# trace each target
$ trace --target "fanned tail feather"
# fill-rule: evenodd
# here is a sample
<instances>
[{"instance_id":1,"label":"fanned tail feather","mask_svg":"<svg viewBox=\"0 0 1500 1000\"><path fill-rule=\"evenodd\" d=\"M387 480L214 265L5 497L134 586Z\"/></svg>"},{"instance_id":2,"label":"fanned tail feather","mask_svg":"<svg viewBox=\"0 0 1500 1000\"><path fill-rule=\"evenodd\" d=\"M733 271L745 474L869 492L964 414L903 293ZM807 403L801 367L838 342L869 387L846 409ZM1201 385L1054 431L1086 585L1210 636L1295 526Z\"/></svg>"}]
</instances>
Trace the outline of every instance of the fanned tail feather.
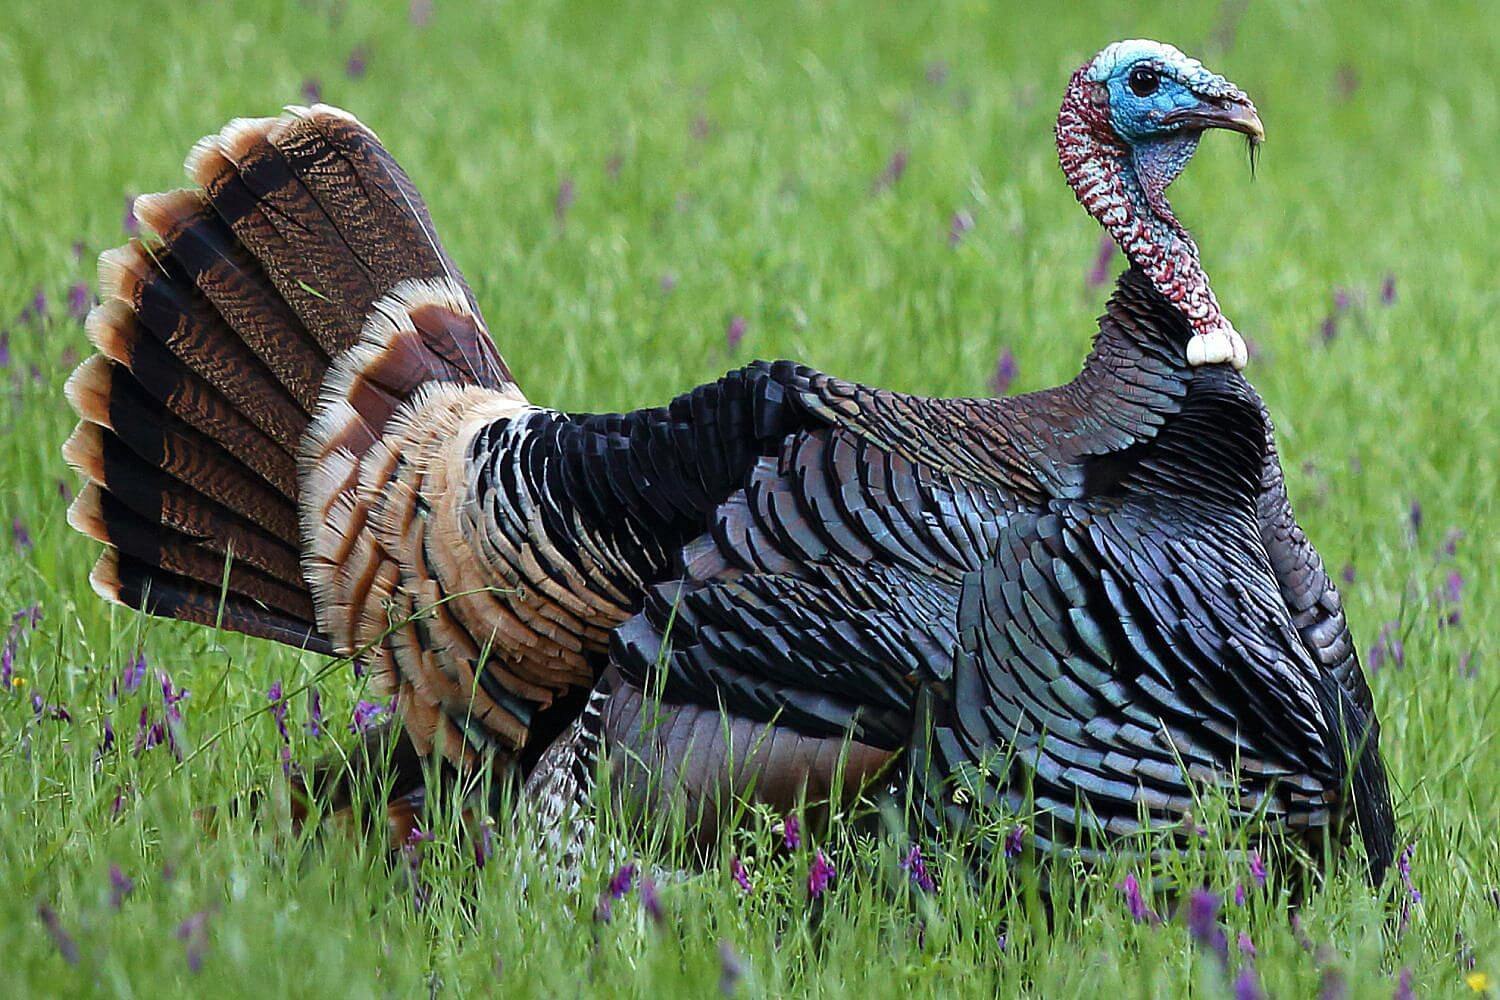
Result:
<instances>
[{"instance_id":1,"label":"fanned tail feather","mask_svg":"<svg viewBox=\"0 0 1500 1000\"><path fill-rule=\"evenodd\" d=\"M100 256L100 303L87 318L88 334L99 353L83 362L69 380L66 394L82 420L63 450L67 459L88 481L68 513L73 527L108 546L90 577L102 597L142 610L331 653L301 561L299 502L309 470L298 462L331 365L357 344L367 324L390 324L391 307L376 308L404 283L437 280L459 311L478 317L471 292L436 239L431 221L414 187L371 131L341 109L291 107L280 118L238 119L194 146L186 166L197 187L137 198L135 213L156 239L132 241ZM420 364L387 385L368 385L363 411L374 393L388 392L387 417L429 380L494 386L510 383L509 372L476 319L471 327L435 330Z\"/></svg>"}]
</instances>

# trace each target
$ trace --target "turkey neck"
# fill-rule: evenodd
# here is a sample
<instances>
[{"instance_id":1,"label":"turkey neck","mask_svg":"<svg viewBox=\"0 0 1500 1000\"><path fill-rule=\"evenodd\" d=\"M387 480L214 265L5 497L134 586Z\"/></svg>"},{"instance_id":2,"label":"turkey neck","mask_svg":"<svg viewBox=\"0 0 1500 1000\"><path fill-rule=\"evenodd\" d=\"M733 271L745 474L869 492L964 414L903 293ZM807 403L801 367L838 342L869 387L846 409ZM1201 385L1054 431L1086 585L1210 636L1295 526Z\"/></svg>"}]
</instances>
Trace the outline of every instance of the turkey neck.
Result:
<instances>
[{"instance_id":1,"label":"turkey neck","mask_svg":"<svg viewBox=\"0 0 1500 1000\"><path fill-rule=\"evenodd\" d=\"M1056 134L1060 165L1079 203L1107 230L1126 256L1187 321L1193 334L1207 334L1232 327L1223 315L1200 261L1198 248L1167 202L1164 191L1186 165L1197 146L1196 134L1129 146L1116 135L1108 119L1108 97L1104 86L1087 80L1081 68L1070 80L1057 121Z\"/></svg>"}]
</instances>

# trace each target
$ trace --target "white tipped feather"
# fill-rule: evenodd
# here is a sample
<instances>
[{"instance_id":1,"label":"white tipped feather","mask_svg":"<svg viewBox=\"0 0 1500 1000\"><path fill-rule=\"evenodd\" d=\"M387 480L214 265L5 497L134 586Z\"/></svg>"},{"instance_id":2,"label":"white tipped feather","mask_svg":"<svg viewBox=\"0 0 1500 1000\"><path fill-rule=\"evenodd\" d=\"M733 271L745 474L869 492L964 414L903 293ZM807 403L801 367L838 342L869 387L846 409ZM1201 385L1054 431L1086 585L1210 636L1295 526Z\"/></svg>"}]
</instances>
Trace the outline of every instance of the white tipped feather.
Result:
<instances>
[{"instance_id":1,"label":"white tipped feather","mask_svg":"<svg viewBox=\"0 0 1500 1000\"><path fill-rule=\"evenodd\" d=\"M265 117L261 118L234 118L219 133L218 144L225 157L237 166L259 142L266 140L268 133L279 122L277 118Z\"/></svg>"},{"instance_id":2,"label":"white tipped feather","mask_svg":"<svg viewBox=\"0 0 1500 1000\"><path fill-rule=\"evenodd\" d=\"M184 169L187 175L196 185L205 186L218 172L214 166L215 162L223 158L217 134L202 137L193 145L184 161Z\"/></svg>"},{"instance_id":3,"label":"white tipped feather","mask_svg":"<svg viewBox=\"0 0 1500 1000\"><path fill-rule=\"evenodd\" d=\"M132 357L133 339L129 331L133 331L134 315L129 306L117 298L110 297L105 299L91 309L85 321L85 331L91 343L104 355L119 363L128 367Z\"/></svg>"},{"instance_id":4,"label":"white tipped feather","mask_svg":"<svg viewBox=\"0 0 1500 1000\"><path fill-rule=\"evenodd\" d=\"M98 354L91 356L79 365L69 377L64 387L65 395L74 410L82 419L104 427L112 427L109 414L109 397L111 378L111 361Z\"/></svg>"},{"instance_id":5,"label":"white tipped feather","mask_svg":"<svg viewBox=\"0 0 1500 1000\"><path fill-rule=\"evenodd\" d=\"M128 304L133 304L136 289L147 273L142 269L146 259L144 250L136 240L124 245L101 252L98 262L99 288L100 300L117 299Z\"/></svg>"},{"instance_id":6,"label":"white tipped feather","mask_svg":"<svg viewBox=\"0 0 1500 1000\"><path fill-rule=\"evenodd\" d=\"M98 485L90 480L78 493L68 508L67 515L68 524L75 530L100 542L110 543L110 536L102 518L101 499L101 491Z\"/></svg>"},{"instance_id":7,"label":"white tipped feather","mask_svg":"<svg viewBox=\"0 0 1500 1000\"><path fill-rule=\"evenodd\" d=\"M91 571L89 577L92 588L98 596L110 603L123 603L120 598L120 585L118 567L118 552L112 548L106 548Z\"/></svg>"},{"instance_id":8,"label":"white tipped feather","mask_svg":"<svg viewBox=\"0 0 1500 1000\"><path fill-rule=\"evenodd\" d=\"M62 451L66 462L83 477L97 483L103 483L105 479L102 456L102 431L98 425L85 421L81 421L64 444Z\"/></svg>"}]
</instances>

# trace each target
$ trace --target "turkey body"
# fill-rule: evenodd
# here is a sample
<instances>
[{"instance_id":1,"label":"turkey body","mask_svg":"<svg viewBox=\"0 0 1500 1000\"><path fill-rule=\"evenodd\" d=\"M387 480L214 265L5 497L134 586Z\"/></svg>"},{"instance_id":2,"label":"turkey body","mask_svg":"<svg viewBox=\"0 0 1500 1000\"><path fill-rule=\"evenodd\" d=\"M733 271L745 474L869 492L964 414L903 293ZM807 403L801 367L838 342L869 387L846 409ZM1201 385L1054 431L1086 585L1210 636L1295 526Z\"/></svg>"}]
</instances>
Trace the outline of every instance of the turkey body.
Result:
<instances>
[{"instance_id":1,"label":"turkey body","mask_svg":"<svg viewBox=\"0 0 1500 1000\"><path fill-rule=\"evenodd\" d=\"M1189 331L1139 274L1125 274L1082 374L1070 385L1015 399L924 399L860 387L802 369L770 368L808 422L753 466L745 485L716 510L709 530L684 548L678 577L648 588L643 611L618 627L596 696L532 780L540 796L586 795L602 750L617 798L646 813L683 809L697 834L712 844L728 804L744 795L781 809L846 800L878 776L921 784L931 822L965 821L977 806L1036 812L1039 844L1085 850L1181 822L1204 787L1225 792L1238 819L1263 818L1314 844L1358 815L1374 870L1390 863L1392 821L1373 713L1335 590L1291 516L1263 402L1241 375L1226 366L1192 369L1178 361Z\"/></svg>"},{"instance_id":2,"label":"turkey body","mask_svg":"<svg viewBox=\"0 0 1500 1000\"><path fill-rule=\"evenodd\" d=\"M626 799L650 812L684 807L699 838L711 842L730 799L745 795L778 808L851 797L872 780L903 776L926 789L932 820L1033 789L1048 841L1066 846L1181 818L1197 784L1227 787L1236 806L1315 838L1357 822L1376 872L1390 861L1391 824L1373 709L1335 590L1290 511L1264 405L1235 370L1186 365L1187 322L1138 270L1124 273L1080 376L1057 389L1006 399L929 399L858 386L788 362L751 364L657 407L621 414L567 414L531 403L511 376L412 184L376 138L347 113L318 105L274 119L240 119L196 146L187 166L198 188L140 199L136 211L162 241L148 251L138 240L101 258L101 302L87 324L98 351L69 380L69 398L83 419L64 452L87 479L69 521L108 547L91 577L101 595L143 610L350 657L366 665L375 690L393 694L414 759L437 754L462 776L489 762L518 769L549 809L588 805L601 753ZM966 778L995 753L1009 764Z\"/></svg>"}]
</instances>

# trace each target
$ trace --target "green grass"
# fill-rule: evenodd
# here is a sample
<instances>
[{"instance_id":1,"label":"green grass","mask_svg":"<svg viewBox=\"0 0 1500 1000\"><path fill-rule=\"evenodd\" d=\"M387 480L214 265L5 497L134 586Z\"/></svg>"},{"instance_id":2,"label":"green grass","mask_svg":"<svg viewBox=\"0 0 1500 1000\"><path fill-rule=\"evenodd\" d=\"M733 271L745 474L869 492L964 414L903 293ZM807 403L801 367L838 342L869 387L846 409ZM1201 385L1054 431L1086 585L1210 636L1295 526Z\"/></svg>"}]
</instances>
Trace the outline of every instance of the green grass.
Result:
<instances>
[{"instance_id":1,"label":"green grass","mask_svg":"<svg viewBox=\"0 0 1500 1000\"><path fill-rule=\"evenodd\" d=\"M272 678L300 686L324 665L278 647L135 616L99 603L85 581L95 548L66 527L61 445L73 422L60 388L86 338L62 305L99 250L119 242L125 195L179 185L188 145L234 115L275 113L310 77L379 132L425 193L446 242L476 288L501 348L533 400L597 410L654 403L752 357L792 357L853 379L936 394L981 393L1003 347L1019 359L1018 391L1057 383L1077 371L1106 291L1085 286L1099 236L1060 180L1050 126L1067 72L1112 38L1146 35L1177 42L1256 98L1271 136L1253 184L1238 143L1211 136L1173 194L1198 238L1228 316L1262 348L1248 372L1271 405L1300 518L1331 566L1356 570L1344 593L1355 635L1368 655L1385 623L1398 622L1406 662L1373 675L1402 827L1423 899L1403 934L1347 867L1302 909L1303 948L1278 894L1226 909L1230 935L1251 934L1262 984L1275 996L1312 996L1324 975L1344 976L1354 996L1389 996L1404 966L1422 993L1467 995L1459 943L1500 980L1500 839L1497 489L1500 249L1495 162L1500 153L1499 38L1488 4L1253 3L1230 40L1212 7L1093 3L1047 17L968 1L928 13L847 2L766 5L736 13L683 4L625 17L608 4L439 2L430 27L412 28L403 3L215 2L15 0L0 20L0 327L9 332L10 366L0 372L0 516L28 528L34 546L0 542L0 613L40 604L42 624L21 636L14 667L26 686L0 697L0 991L22 994L419 995L426 993L710 995L718 988L721 940L741 958L747 994L1225 995L1228 981L1179 926L1134 925L1114 888L1128 866L1081 874L1049 927L1023 893L968 888L949 870L934 898L912 898L896 865L899 844L835 835L831 848L841 876L815 915L805 903L806 852L779 858L764 824L736 848L757 860L755 894L740 894L723 865L662 889L665 926L653 925L632 896L605 926L590 919L605 872L589 871L578 895L544 888L544 861L514 836L482 872L442 818L424 863L431 899L421 911L377 838L292 838L274 807L205 832L193 813L277 778L279 741L263 695ZM185 687L182 766L164 749L129 751L142 705L162 710L156 684L112 703L110 687L137 648ZM343 668L321 682L331 727L341 737L355 690ZM1440 628L1436 591L1452 569L1465 577L1461 625ZM1247 876L1208 852L1183 866L1225 893ZM51 906L80 956L68 965L37 916ZM1317 333L1339 287L1353 293L1330 345ZM871 186L897 149L910 153L904 177L880 194ZM12 321L40 287L52 302L45 322ZM118 912L109 904L111 863L136 882ZM32 692L71 712L71 723L34 717ZM298 728L292 751L304 763L330 751ZM554 196L566 177L577 193L563 226L554 219ZM950 248L949 218L962 208L976 225ZM368 72L350 80L344 62L357 45L368 50ZM103 722L112 719L120 745L95 762ZM734 351L723 334L736 314L749 328ZM178 926L206 911L200 934L181 941ZM1453 528L1466 532L1452 558L1441 547ZM1407 523L1413 500L1425 514L1415 539ZM1395 277L1395 304L1380 304L1384 276Z\"/></svg>"}]
</instances>

